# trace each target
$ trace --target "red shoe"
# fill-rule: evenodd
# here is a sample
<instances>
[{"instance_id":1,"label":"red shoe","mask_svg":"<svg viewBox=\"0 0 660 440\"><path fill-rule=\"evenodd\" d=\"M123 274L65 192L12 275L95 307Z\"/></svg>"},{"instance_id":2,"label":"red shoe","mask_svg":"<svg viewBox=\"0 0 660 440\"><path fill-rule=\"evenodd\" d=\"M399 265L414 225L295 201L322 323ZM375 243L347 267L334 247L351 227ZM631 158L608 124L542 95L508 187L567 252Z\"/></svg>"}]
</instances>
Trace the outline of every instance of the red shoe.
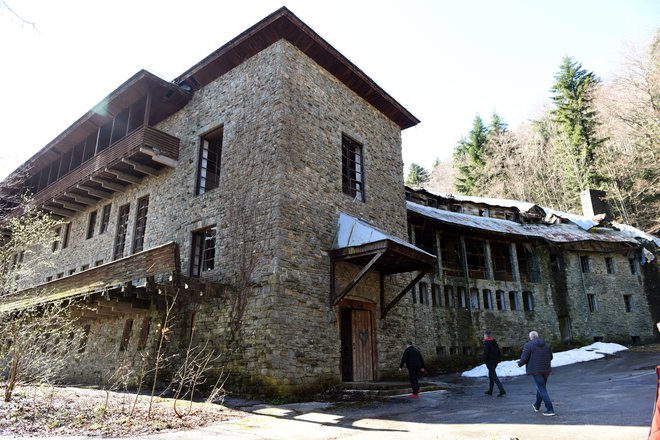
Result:
<instances>
[{"instance_id":1,"label":"red shoe","mask_svg":"<svg viewBox=\"0 0 660 440\"><path fill-rule=\"evenodd\" d=\"M411 394L407 397L411 398L416 399L418 398L418 395L416 394Z\"/></svg>"}]
</instances>

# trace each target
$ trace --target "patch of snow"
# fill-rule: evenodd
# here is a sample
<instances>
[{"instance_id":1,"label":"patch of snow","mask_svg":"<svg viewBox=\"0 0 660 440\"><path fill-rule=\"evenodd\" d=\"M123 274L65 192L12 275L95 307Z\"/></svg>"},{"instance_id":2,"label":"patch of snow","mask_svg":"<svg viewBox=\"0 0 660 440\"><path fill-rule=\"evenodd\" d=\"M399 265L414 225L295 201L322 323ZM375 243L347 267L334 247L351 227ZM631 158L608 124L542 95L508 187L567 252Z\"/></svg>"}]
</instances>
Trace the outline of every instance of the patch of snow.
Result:
<instances>
[{"instance_id":1,"label":"patch of snow","mask_svg":"<svg viewBox=\"0 0 660 440\"><path fill-rule=\"evenodd\" d=\"M607 354L613 354L619 351L626 350L628 347L613 343L596 342L588 346L583 347L566 351L553 353L552 368L556 367L603 358ZM525 366L518 367L517 360L500 362L496 369L498 377L506 377L524 375L526 374ZM486 365L482 364L470 370L463 372L461 376L468 377L488 377L488 371Z\"/></svg>"}]
</instances>

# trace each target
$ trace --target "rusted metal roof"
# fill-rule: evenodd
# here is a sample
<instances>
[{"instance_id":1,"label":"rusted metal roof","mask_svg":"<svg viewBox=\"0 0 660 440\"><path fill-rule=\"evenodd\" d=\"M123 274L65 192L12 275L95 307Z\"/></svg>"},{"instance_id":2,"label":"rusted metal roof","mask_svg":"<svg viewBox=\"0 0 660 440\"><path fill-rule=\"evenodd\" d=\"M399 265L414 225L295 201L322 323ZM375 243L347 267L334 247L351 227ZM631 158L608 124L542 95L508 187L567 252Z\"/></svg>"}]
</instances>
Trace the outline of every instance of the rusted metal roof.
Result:
<instances>
[{"instance_id":1,"label":"rusted metal roof","mask_svg":"<svg viewBox=\"0 0 660 440\"><path fill-rule=\"evenodd\" d=\"M616 230L612 228L592 227L587 231L577 225L568 223L550 224L522 224L512 221L459 213L434 208L407 201L407 210L422 216L445 224L488 232L512 235L521 237L542 239L556 243L569 243L590 241L601 242L627 243L637 245L641 244L629 232Z\"/></svg>"}]
</instances>

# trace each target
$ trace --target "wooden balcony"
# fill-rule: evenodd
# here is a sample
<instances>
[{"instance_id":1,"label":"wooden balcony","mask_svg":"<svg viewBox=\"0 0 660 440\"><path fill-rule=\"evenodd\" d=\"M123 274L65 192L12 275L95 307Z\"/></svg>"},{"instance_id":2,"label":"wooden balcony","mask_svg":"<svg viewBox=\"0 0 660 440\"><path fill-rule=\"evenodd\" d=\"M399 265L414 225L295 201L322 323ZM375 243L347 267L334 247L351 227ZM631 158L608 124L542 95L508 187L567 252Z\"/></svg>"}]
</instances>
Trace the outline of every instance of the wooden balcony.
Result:
<instances>
[{"instance_id":1,"label":"wooden balcony","mask_svg":"<svg viewBox=\"0 0 660 440\"><path fill-rule=\"evenodd\" d=\"M0 312L8 312L25 309L42 304L115 290L121 291L127 288L133 288L132 281L138 279L146 279L165 274L171 274L175 279L178 275L179 261L177 246L173 241L163 245L92 268L27 289L0 297ZM143 310L149 307L151 301L133 296L125 295L129 299L123 301L119 304L97 304L92 306L98 312L107 314L111 312L126 313L132 308ZM109 295L104 301L108 301Z\"/></svg>"},{"instance_id":2,"label":"wooden balcony","mask_svg":"<svg viewBox=\"0 0 660 440\"><path fill-rule=\"evenodd\" d=\"M139 183L146 176L159 174L163 169L176 167L179 154L179 139L151 127L143 126L114 143L44 189L35 194L33 204L39 208L44 209L62 217L70 217L79 211L83 211L102 200L111 198L114 192L122 191L130 185Z\"/></svg>"}]
</instances>

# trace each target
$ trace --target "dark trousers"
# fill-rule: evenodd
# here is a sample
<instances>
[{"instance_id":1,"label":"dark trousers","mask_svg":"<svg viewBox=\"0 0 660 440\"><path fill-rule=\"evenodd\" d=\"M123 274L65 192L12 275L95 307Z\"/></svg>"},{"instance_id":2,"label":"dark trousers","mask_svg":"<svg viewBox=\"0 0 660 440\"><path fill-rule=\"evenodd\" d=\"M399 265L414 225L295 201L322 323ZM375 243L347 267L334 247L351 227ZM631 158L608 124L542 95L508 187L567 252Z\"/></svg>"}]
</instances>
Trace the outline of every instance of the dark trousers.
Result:
<instances>
[{"instance_id":1,"label":"dark trousers","mask_svg":"<svg viewBox=\"0 0 660 440\"><path fill-rule=\"evenodd\" d=\"M417 395L419 392L419 385L418 378L421 368L408 368L409 374L409 378L411 385L413 394Z\"/></svg>"},{"instance_id":2,"label":"dark trousers","mask_svg":"<svg viewBox=\"0 0 660 440\"><path fill-rule=\"evenodd\" d=\"M486 364L488 369L489 385L488 391L492 393L494 385L497 385L500 393L504 392L504 389L496 373L496 368L497 364Z\"/></svg>"},{"instance_id":3,"label":"dark trousers","mask_svg":"<svg viewBox=\"0 0 660 440\"><path fill-rule=\"evenodd\" d=\"M536 399L534 406L539 409L542 401L544 402L547 411L552 412L553 410L553 406L546 388L546 386L549 374L534 374L532 376L535 382L537 388Z\"/></svg>"}]
</instances>

